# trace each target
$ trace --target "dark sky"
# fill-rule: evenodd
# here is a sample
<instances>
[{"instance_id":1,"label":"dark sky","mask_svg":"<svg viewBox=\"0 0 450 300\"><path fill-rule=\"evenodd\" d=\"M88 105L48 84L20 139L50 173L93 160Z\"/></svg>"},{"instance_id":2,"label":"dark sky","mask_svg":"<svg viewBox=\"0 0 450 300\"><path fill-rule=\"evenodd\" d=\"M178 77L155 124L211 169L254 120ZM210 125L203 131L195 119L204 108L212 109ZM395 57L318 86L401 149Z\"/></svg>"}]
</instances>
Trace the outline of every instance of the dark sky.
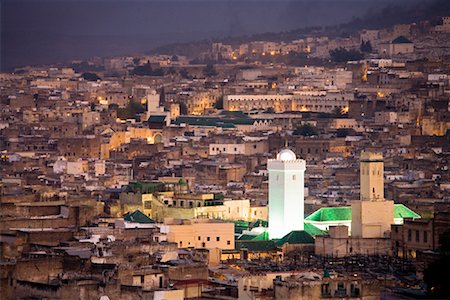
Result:
<instances>
[{"instance_id":1,"label":"dark sky","mask_svg":"<svg viewBox=\"0 0 450 300\"><path fill-rule=\"evenodd\" d=\"M173 42L265 32L273 32L313 25L326 25L344 22L356 16L361 16L372 10L377 9L392 0L216 0L94 0L1 0L1 57L0 66L2 70L28 64L41 64L58 62L95 56L106 56L147 51L157 46Z\"/></svg>"}]
</instances>

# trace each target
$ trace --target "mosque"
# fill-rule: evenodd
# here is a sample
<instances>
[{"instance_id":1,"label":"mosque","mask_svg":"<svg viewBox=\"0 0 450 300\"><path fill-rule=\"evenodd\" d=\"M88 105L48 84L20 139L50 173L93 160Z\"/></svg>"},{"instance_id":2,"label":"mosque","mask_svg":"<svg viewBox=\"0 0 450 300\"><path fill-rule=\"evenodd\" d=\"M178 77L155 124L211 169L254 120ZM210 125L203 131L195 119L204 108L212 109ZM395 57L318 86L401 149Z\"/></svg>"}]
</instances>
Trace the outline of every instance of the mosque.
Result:
<instances>
[{"instance_id":1,"label":"mosque","mask_svg":"<svg viewBox=\"0 0 450 300\"><path fill-rule=\"evenodd\" d=\"M421 218L418 214L401 204L396 204L392 201L384 199L384 165L382 153L362 151L360 158L360 199L351 202L351 206L329 207L321 208L304 218L304 176L306 169L306 164L305 160L297 158L296 154L290 149L283 149L277 155L276 159L269 159L267 165L269 177L269 203L268 230L262 235L255 236L259 241L263 235L265 239L276 240L277 244L284 243L302 243L302 241L309 243L319 236L323 237L321 241L328 236L329 229L340 228L340 238L351 238L355 241L359 239L358 244L366 244L360 242L370 239L371 243L381 243L376 239L381 239L382 243L387 243L390 229L392 224L402 224L404 218Z\"/></svg>"}]
</instances>

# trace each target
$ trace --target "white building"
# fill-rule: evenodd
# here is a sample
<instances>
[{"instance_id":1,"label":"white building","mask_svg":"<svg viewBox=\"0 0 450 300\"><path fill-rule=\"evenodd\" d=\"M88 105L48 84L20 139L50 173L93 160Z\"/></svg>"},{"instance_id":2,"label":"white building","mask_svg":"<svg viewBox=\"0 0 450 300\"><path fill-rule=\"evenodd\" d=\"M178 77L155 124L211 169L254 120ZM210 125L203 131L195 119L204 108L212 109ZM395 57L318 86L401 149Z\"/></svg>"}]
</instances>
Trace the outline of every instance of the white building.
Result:
<instances>
[{"instance_id":1,"label":"white building","mask_svg":"<svg viewBox=\"0 0 450 300\"><path fill-rule=\"evenodd\" d=\"M295 153L287 148L278 153L277 158L268 160L269 184L269 226L268 230L270 239L281 238L292 231L304 230L304 173L306 168L306 164L305 160L297 159Z\"/></svg>"}]
</instances>

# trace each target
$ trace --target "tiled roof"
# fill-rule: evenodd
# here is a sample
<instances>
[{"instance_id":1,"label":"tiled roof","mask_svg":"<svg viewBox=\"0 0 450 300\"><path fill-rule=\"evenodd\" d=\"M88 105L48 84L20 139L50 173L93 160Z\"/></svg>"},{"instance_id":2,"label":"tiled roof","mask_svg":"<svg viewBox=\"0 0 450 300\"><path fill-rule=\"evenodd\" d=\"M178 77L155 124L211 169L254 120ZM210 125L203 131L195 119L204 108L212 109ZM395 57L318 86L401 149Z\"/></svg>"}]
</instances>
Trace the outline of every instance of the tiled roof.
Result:
<instances>
[{"instance_id":1,"label":"tiled roof","mask_svg":"<svg viewBox=\"0 0 450 300\"><path fill-rule=\"evenodd\" d=\"M235 246L236 244L236 250L240 250L244 248L248 249L249 251L256 252L260 252L273 251L277 248L276 247L275 241L271 240L265 241L255 241L251 240L253 241L236 241Z\"/></svg>"},{"instance_id":2,"label":"tiled roof","mask_svg":"<svg viewBox=\"0 0 450 300\"><path fill-rule=\"evenodd\" d=\"M286 243L293 244L311 244L315 243L313 237L304 230L300 231L292 231L276 242L276 245L280 246Z\"/></svg>"},{"instance_id":3,"label":"tiled roof","mask_svg":"<svg viewBox=\"0 0 450 300\"><path fill-rule=\"evenodd\" d=\"M351 206L345 206L341 207L325 207L321 208L310 215L305 220L312 221L320 222L335 221L350 221L352 218L352 211ZM394 204L394 218L420 218L420 215L416 213L404 205L402 204Z\"/></svg>"},{"instance_id":4,"label":"tiled roof","mask_svg":"<svg viewBox=\"0 0 450 300\"><path fill-rule=\"evenodd\" d=\"M404 205L402 204L395 204L394 207L394 218L421 218L421 216L415 212Z\"/></svg>"},{"instance_id":5,"label":"tiled roof","mask_svg":"<svg viewBox=\"0 0 450 300\"><path fill-rule=\"evenodd\" d=\"M413 43L410 40L403 36L400 36L396 38L391 42L394 44L400 44Z\"/></svg>"},{"instance_id":6,"label":"tiled roof","mask_svg":"<svg viewBox=\"0 0 450 300\"><path fill-rule=\"evenodd\" d=\"M313 225L308 223L304 223L304 231L308 233L310 235L314 237L318 235L321 235L325 234L325 231L322 230Z\"/></svg>"},{"instance_id":7,"label":"tiled roof","mask_svg":"<svg viewBox=\"0 0 450 300\"><path fill-rule=\"evenodd\" d=\"M166 117L165 115L153 115L149 117L148 122L161 123L165 121Z\"/></svg>"},{"instance_id":8,"label":"tiled roof","mask_svg":"<svg viewBox=\"0 0 450 300\"><path fill-rule=\"evenodd\" d=\"M129 211L128 213L124 215L124 220L128 222L133 222L137 223L148 224L155 223L155 221L151 219L139 210L137 210L131 213Z\"/></svg>"},{"instance_id":9,"label":"tiled roof","mask_svg":"<svg viewBox=\"0 0 450 300\"><path fill-rule=\"evenodd\" d=\"M351 220L352 214L351 208L350 206L347 206L343 207L325 207L321 208L310 215L306 218L306 220L313 221L338 221Z\"/></svg>"}]
</instances>

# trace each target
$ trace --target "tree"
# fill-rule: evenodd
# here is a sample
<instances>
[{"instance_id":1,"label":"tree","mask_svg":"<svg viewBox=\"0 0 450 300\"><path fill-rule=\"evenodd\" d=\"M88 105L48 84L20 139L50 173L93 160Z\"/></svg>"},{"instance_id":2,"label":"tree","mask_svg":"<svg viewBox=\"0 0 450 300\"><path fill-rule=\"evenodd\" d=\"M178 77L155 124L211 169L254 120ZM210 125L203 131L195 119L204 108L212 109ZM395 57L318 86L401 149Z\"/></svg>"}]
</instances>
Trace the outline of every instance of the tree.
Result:
<instances>
[{"instance_id":1,"label":"tree","mask_svg":"<svg viewBox=\"0 0 450 300\"><path fill-rule=\"evenodd\" d=\"M119 108L119 105L115 103L112 103L108 105L108 110L116 110L116 112Z\"/></svg>"},{"instance_id":2,"label":"tree","mask_svg":"<svg viewBox=\"0 0 450 300\"><path fill-rule=\"evenodd\" d=\"M190 79L191 76L190 75L188 71L186 70L188 69L181 69L179 72L180 76L185 79Z\"/></svg>"},{"instance_id":3,"label":"tree","mask_svg":"<svg viewBox=\"0 0 450 300\"><path fill-rule=\"evenodd\" d=\"M214 106L215 109L223 109L223 96L219 96L221 97L217 97L219 98L215 101Z\"/></svg>"},{"instance_id":4,"label":"tree","mask_svg":"<svg viewBox=\"0 0 450 300\"><path fill-rule=\"evenodd\" d=\"M101 80L101 78L95 73L87 72L83 72L85 73L82 73L81 77L85 80L90 81L94 81Z\"/></svg>"},{"instance_id":5,"label":"tree","mask_svg":"<svg viewBox=\"0 0 450 300\"><path fill-rule=\"evenodd\" d=\"M363 39L361 42L360 49L360 51L366 53L371 53L373 49L372 50L372 46L370 41L369 39L366 43Z\"/></svg>"},{"instance_id":6,"label":"tree","mask_svg":"<svg viewBox=\"0 0 450 300\"><path fill-rule=\"evenodd\" d=\"M212 63L208 63L203 69L203 73L205 76L206 77L212 77L217 75L218 74Z\"/></svg>"},{"instance_id":7,"label":"tree","mask_svg":"<svg viewBox=\"0 0 450 300\"><path fill-rule=\"evenodd\" d=\"M348 50L342 47L331 50L329 51L331 59L335 62L345 62L355 60L360 60L364 57L362 53L356 50Z\"/></svg>"},{"instance_id":8,"label":"tree","mask_svg":"<svg viewBox=\"0 0 450 300\"><path fill-rule=\"evenodd\" d=\"M355 131L353 129L347 128L338 128L336 132L336 136L342 138L354 133Z\"/></svg>"},{"instance_id":9,"label":"tree","mask_svg":"<svg viewBox=\"0 0 450 300\"><path fill-rule=\"evenodd\" d=\"M299 126L294 130L293 135L300 136L311 136L318 135L318 131L316 127L308 123Z\"/></svg>"},{"instance_id":10,"label":"tree","mask_svg":"<svg viewBox=\"0 0 450 300\"><path fill-rule=\"evenodd\" d=\"M131 119L136 117L136 115L145 112L146 108L142 105L139 103L134 101L130 101L125 108L118 108L117 110L117 114L118 118L125 119Z\"/></svg>"},{"instance_id":11,"label":"tree","mask_svg":"<svg viewBox=\"0 0 450 300\"><path fill-rule=\"evenodd\" d=\"M188 111L187 106L185 102L181 102L179 103L180 109L180 114L183 115L187 115L188 113Z\"/></svg>"},{"instance_id":12,"label":"tree","mask_svg":"<svg viewBox=\"0 0 450 300\"><path fill-rule=\"evenodd\" d=\"M145 76L151 76L153 71L153 70L149 61L145 64L140 66L136 66L131 72L132 75Z\"/></svg>"}]
</instances>

